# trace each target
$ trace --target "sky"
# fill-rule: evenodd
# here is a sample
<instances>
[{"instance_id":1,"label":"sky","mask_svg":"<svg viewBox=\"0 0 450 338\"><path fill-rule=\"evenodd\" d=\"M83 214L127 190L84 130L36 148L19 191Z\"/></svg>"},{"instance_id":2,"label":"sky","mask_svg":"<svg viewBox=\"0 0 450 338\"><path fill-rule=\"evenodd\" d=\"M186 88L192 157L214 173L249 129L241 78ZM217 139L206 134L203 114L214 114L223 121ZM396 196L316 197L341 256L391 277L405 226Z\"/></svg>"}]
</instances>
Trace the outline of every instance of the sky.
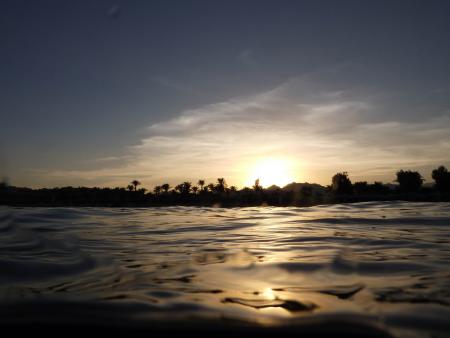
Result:
<instances>
[{"instance_id":1,"label":"sky","mask_svg":"<svg viewBox=\"0 0 450 338\"><path fill-rule=\"evenodd\" d=\"M166 182L171 184L202 179L213 181L218 177L225 177L228 183L243 187L262 175L262 185L304 181L329 184L333 173L347 171L352 180L392 182L398 169L419 170L429 183L431 170L440 165L450 165L450 1L271 1L119 0L75 1L43 1L4 0L0 13L0 175L16 186L44 187L67 186L127 186L132 179L138 179L147 188Z\"/></svg>"}]
</instances>

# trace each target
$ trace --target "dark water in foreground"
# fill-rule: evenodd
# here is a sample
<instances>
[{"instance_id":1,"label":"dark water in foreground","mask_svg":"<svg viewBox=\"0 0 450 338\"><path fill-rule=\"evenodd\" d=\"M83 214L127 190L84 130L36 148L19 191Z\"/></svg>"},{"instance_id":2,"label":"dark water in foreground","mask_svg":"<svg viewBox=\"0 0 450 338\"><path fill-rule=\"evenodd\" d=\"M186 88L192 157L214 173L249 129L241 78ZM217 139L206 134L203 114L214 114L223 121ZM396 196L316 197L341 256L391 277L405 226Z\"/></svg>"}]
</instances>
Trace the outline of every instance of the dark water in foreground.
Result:
<instances>
[{"instance_id":1,"label":"dark water in foreground","mask_svg":"<svg viewBox=\"0 0 450 338\"><path fill-rule=\"evenodd\" d=\"M177 207L138 209L52 208L0 209L0 324L54 323L93 324L108 326L126 326L166 325L186 323L186 328L212 324L224 329L248 327L268 332L282 332L287 326L300 331L305 327L311 330L358 329L358 325L364 325L361 332L413 337L450 337L450 203L425 203L377 202L302 208L238 208L230 209Z\"/></svg>"}]
</instances>

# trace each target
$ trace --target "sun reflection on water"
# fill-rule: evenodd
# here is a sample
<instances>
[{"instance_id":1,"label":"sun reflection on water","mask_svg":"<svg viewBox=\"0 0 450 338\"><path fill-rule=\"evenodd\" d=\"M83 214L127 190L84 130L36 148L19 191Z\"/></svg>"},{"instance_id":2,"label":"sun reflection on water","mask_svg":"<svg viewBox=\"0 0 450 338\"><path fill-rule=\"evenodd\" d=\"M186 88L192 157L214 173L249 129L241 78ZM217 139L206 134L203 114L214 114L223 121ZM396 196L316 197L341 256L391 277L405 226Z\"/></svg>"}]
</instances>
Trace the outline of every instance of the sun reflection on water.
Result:
<instances>
[{"instance_id":1,"label":"sun reflection on water","mask_svg":"<svg viewBox=\"0 0 450 338\"><path fill-rule=\"evenodd\" d=\"M269 300L275 300L276 298L276 296L273 291L272 288L267 288L262 292L262 296Z\"/></svg>"}]
</instances>

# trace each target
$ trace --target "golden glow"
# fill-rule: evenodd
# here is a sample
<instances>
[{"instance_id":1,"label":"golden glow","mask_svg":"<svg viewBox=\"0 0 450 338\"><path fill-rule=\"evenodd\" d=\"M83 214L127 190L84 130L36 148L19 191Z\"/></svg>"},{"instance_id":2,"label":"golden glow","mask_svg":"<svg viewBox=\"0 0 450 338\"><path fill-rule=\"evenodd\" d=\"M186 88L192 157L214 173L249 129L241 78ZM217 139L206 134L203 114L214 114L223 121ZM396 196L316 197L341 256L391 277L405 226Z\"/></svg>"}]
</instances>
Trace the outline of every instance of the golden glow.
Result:
<instances>
[{"instance_id":1,"label":"golden glow","mask_svg":"<svg viewBox=\"0 0 450 338\"><path fill-rule=\"evenodd\" d=\"M276 297L272 289L271 288L267 288L262 292L262 296L267 299L271 300L275 300L276 298Z\"/></svg>"},{"instance_id":2,"label":"golden glow","mask_svg":"<svg viewBox=\"0 0 450 338\"><path fill-rule=\"evenodd\" d=\"M245 182L245 185L249 186L253 186L256 179L260 179L260 185L264 187L270 186L274 184L278 186L282 187L295 180L294 167L292 161L284 158L263 158L255 163L248 171L249 173L248 177Z\"/></svg>"}]
</instances>

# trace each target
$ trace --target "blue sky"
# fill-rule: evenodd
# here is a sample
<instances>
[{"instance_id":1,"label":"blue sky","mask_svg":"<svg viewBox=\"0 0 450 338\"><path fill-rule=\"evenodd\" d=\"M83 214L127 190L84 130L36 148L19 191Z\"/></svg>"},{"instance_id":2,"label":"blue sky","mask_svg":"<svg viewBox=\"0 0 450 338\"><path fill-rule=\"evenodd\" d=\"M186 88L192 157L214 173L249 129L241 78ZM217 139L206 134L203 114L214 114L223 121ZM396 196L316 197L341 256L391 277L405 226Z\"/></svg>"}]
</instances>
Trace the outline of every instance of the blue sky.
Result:
<instances>
[{"instance_id":1,"label":"blue sky","mask_svg":"<svg viewBox=\"0 0 450 338\"><path fill-rule=\"evenodd\" d=\"M347 170L352 179L393 181L396 168L418 169L428 178L430 169L442 164L449 165L450 131L450 1L91 1L7 1L2 2L0 25L2 52L0 56L0 117L0 171L12 184L34 186L89 185L125 185L135 177L149 187L157 183L225 177L233 184L246 185L249 169L264 158L285 159L292 163L292 179L327 184L334 172Z\"/></svg>"}]
</instances>

